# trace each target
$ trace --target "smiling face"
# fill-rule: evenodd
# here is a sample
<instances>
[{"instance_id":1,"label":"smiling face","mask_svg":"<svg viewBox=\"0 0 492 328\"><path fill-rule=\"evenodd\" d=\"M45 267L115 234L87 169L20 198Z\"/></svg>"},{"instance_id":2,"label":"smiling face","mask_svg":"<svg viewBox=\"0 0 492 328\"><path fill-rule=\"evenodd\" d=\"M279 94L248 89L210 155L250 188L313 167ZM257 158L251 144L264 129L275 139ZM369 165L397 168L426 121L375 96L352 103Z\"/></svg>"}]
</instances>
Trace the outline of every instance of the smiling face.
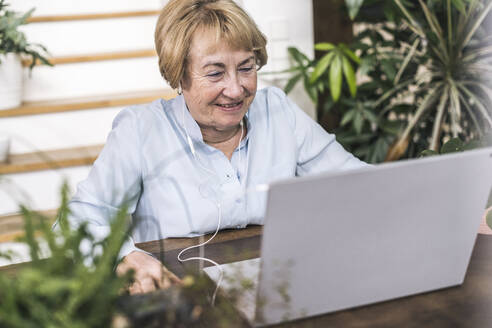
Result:
<instances>
[{"instance_id":1,"label":"smiling face","mask_svg":"<svg viewBox=\"0 0 492 328\"><path fill-rule=\"evenodd\" d=\"M213 129L217 131L228 131L236 129L247 111L255 96L257 87L257 77L255 57L253 51L239 50L232 47L225 42L216 42L215 34L209 31L197 30L194 34L190 48L185 78L182 82L183 95L187 106L192 116L202 129Z\"/></svg>"}]
</instances>

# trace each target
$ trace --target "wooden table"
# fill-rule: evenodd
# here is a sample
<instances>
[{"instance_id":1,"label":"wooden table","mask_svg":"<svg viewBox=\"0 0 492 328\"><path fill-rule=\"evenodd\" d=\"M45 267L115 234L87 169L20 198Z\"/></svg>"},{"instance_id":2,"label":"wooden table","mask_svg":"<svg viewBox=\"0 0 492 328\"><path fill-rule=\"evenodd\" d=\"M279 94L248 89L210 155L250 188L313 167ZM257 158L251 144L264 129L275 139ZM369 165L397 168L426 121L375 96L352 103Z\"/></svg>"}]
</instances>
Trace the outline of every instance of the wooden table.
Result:
<instances>
[{"instance_id":1,"label":"wooden table","mask_svg":"<svg viewBox=\"0 0 492 328\"><path fill-rule=\"evenodd\" d=\"M475 246L464 284L460 286L408 297L376 304L305 319L281 325L284 327L492 327L492 235L483 235L479 234ZM241 230L222 231L209 245L205 246L205 256L213 259L220 263L225 263L259 256L262 229L258 225ZM176 260L176 256L182 248L198 243L198 238L186 239L168 239L161 242L148 242L139 244L138 246L156 255L164 254L164 261L168 267L179 275L184 273L184 266ZM190 251L187 255L198 255L198 251ZM162 245L165 252L160 252Z\"/></svg>"}]
</instances>

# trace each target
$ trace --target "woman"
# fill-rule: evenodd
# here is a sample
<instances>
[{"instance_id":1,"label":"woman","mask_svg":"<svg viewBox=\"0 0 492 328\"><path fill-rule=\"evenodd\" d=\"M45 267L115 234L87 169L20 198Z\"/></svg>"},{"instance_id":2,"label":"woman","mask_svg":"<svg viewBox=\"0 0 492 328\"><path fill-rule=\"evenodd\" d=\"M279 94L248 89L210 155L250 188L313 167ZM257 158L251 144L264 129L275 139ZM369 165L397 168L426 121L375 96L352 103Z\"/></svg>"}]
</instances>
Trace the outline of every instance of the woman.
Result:
<instances>
[{"instance_id":1,"label":"woman","mask_svg":"<svg viewBox=\"0 0 492 328\"><path fill-rule=\"evenodd\" d=\"M278 88L269 88L257 91L257 71L267 62L266 39L249 16L231 0L171 0L163 9L156 27L155 39L161 73L171 86L178 89L179 96L169 101L159 100L147 105L127 108L116 117L105 147L94 164L88 179L79 184L77 192L70 204L73 222L88 221L95 234L108 231L108 220L122 202L127 201L133 218L137 223L131 239L125 244L120 255L125 258L117 268L120 273L132 268L136 273L136 280L129 292L145 292L170 284L169 279L163 279L161 265L156 259L136 248L133 243L172 237L181 237L202 235L219 228L242 228L249 224L262 224L265 205L265 194L256 188L273 180L331 170L355 168L365 164L347 152L328 134L292 102ZM169 273L171 282L179 282L178 278Z\"/></svg>"}]
</instances>

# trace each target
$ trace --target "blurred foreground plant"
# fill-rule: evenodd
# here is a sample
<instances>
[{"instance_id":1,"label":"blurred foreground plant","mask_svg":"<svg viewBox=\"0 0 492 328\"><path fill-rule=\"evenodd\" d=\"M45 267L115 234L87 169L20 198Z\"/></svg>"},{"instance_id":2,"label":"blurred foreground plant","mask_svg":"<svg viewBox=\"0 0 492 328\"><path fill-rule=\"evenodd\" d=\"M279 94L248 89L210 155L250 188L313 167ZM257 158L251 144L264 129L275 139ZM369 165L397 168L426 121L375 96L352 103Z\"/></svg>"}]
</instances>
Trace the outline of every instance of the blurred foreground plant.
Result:
<instances>
[{"instance_id":1,"label":"blurred foreground plant","mask_svg":"<svg viewBox=\"0 0 492 328\"><path fill-rule=\"evenodd\" d=\"M126 288L132 281L133 271L119 277L114 270L119 262L118 254L132 227L128 222L126 205L121 207L111 222L110 233L102 240L95 240L84 223L77 227L69 225L68 187L65 183L62 188L62 201L58 214L57 228L52 231L49 219L21 205L21 211L25 222L24 236L19 239L28 245L32 262L24 264L13 274L0 271L0 327L17 328L62 327L78 328L101 327L201 327L205 326L222 327L231 327L241 325L243 321L229 300L219 297L214 308L210 304L210 294L215 288L215 284L205 276L192 272L185 276L183 285L146 294L130 295L126 292ZM0 257L12 258L12 254L0 254ZM245 283L244 289L250 288L251 283Z\"/></svg>"},{"instance_id":2,"label":"blurred foreground plant","mask_svg":"<svg viewBox=\"0 0 492 328\"><path fill-rule=\"evenodd\" d=\"M62 187L62 204L58 213L58 221L59 229L52 230L48 219L40 214L21 207L25 225L25 236L20 238L29 246L32 262L23 267L13 277L0 272L0 327L110 327L115 308L115 302L121 291L131 280L131 273L118 277L113 269L118 262L118 253L127 236L126 207L121 208L111 224L111 232L103 241L95 241L83 224L76 229L71 229L67 220L69 214L68 201L68 188L66 184ZM43 243L47 244L48 254L42 253ZM1 254L6 258L12 254Z\"/></svg>"}]
</instances>

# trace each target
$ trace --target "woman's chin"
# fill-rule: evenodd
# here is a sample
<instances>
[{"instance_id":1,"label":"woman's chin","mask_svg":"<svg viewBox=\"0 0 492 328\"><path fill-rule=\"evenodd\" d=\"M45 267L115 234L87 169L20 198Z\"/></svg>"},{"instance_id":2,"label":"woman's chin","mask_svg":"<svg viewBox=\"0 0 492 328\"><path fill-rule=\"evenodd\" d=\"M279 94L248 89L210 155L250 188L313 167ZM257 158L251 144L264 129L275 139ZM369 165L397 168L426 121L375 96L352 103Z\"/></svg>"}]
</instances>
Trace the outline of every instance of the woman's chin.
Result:
<instances>
[{"instance_id":1,"label":"woman's chin","mask_svg":"<svg viewBox=\"0 0 492 328\"><path fill-rule=\"evenodd\" d=\"M228 112L224 113L220 112L221 113L220 118L216 119L216 125L219 129L221 127L226 129L229 128L236 127L239 125L245 114L245 112L241 110L241 111Z\"/></svg>"},{"instance_id":2,"label":"woman's chin","mask_svg":"<svg viewBox=\"0 0 492 328\"><path fill-rule=\"evenodd\" d=\"M237 128L241 121L244 115L241 115L236 118L232 119L216 121L215 128L222 131L229 130L235 128Z\"/></svg>"}]
</instances>

